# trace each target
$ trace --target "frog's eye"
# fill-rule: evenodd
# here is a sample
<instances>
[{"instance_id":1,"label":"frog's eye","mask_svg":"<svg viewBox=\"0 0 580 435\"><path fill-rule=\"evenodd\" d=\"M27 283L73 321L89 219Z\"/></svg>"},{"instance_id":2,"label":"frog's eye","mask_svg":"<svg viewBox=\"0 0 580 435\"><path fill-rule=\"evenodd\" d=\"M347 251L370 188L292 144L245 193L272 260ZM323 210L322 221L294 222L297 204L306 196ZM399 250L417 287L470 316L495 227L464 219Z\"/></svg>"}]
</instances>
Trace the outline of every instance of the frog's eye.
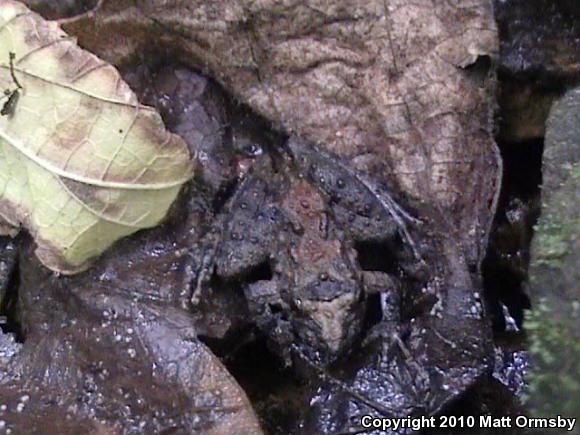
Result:
<instances>
[{"instance_id":1,"label":"frog's eye","mask_svg":"<svg viewBox=\"0 0 580 435\"><path fill-rule=\"evenodd\" d=\"M255 144L251 143L244 147L243 151L246 155L254 157L262 154L263 151L262 148Z\"/></svg>"}]
</instances>

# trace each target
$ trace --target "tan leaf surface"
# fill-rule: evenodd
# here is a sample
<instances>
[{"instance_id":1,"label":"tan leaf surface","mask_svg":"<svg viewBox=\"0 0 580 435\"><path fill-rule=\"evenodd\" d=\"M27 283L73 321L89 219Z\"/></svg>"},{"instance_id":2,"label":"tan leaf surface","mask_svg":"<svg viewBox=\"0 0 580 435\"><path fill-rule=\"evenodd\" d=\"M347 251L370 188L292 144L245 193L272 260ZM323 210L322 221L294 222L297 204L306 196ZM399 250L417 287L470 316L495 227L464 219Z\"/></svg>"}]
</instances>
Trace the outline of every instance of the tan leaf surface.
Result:
<instances>
[{"instance_id":1,"label":"tan leaf surface","mask_svg":"<svg viewBox=\"0 0 580 435\"><path fill-rule=\"evenodd\" d=\"M45 265L60 272L70 273L86 269L89 260L100 254L119 238L159 223L174 200L182 184L190 178L192 169L187 147L180 138L167 132L160 117L153 109L140 105L135 96L113 67L78 47L75 40L62 31L56 23L45 21L21 4L10 0L0 0L0 89L4 92L1 104L7 113L0 117L0 216L13 225L27 227L38 243L37 255ZM9 101L16 92L19 96L14 107L8 110ZM11 67L10 53L14 53L15 58Z\"/></svg>"}]
</instances>

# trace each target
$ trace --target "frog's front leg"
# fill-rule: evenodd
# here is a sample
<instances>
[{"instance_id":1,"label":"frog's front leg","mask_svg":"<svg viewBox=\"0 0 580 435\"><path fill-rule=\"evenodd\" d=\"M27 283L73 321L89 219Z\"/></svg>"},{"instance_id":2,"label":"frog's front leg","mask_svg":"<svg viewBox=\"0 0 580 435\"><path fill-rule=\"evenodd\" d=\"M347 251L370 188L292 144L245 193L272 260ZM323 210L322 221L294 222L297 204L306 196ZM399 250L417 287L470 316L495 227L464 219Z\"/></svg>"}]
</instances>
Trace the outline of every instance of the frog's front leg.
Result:
<instances>
[{"instance_id":1,"label":"frog's front leg","mask_svg":"<svg viewBox=\"0 0 580 435\"><path fill-rule=\"evenodd\" d=\"M205 242L197 254L191 251L187 254L191 257L186 267L185 274L185 281L189 290L189 300L190 306L194 307L199 304L203 288L209 283L212 274L215 267L216 255L222 234L217 225L214 225L209 231Z\"/></svg>"},{"instance_id":2,"label":"frog's front leg","mask_svg":"<svg viewBox=\"0 0 580 435\"><path fill-rule=\"evenodd\" d=\"M363 281L365 292L370 296L377 295L380 305L380 321L371 328L367 334L363 342L363 346L367 347L378 341L387 348L383 351L388 351L394 341L395 337L400 336L401 330L401 319L402 289L399 280L392 275L383 272L373 271L363 271Z\"/></svg>"}]
</instances>

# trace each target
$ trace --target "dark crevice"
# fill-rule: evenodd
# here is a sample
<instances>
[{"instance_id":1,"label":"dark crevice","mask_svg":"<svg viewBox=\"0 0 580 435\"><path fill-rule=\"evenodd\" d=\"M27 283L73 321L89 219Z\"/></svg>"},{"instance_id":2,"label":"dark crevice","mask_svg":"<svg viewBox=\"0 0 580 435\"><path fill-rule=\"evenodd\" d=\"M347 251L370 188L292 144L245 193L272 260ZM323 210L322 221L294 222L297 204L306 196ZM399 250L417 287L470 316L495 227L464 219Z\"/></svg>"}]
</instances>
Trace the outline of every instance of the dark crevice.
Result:
<instances>
[{"instance_id":1,"label":"dark crevice","mask_svg":"<svg viewBox=\"0 0 580 435\"><path fill-rule=\"evenodd\" d=\"M474 62L468 65L462 69L475 81L481 85L479 86L484 86L486 81L490 76L490 70L492 66L492 61L490 56L480 55Z\"/></svg>"},{"instance_id":2,"label":"dark crevice","mask_svg":"<svg viewBox=\"0 0 580 435\"><path fill-rule=\"evenodd\" d=\"M369 295L366 302L366 309L364 318L363 329L363 333L366 334L366 332L381 321L383 316L382 313L380 297L380 293L375 293Z\"/></svg>"},{"instance_id":3,"label":"dark crevice","mask_svg":"<svg viewBox=\"0 0 580 435\"><path fill-rule=\"evenodd\" d=\"M260 281L269 281L273 279L273 273L271 265L268 261L264 261L248 271L244 276L243 280L245 284L249 284L254 283Z\"/></svg>"},{"instance_id":4,"label":"dark crevice","mask_svg":"<svg viewBox=\"0 0 580 435\"><path fill-rule=\"evenodd\" d=\"M539 195L542 178L541 170L543 150L543 138L541 139L515 143L499 143L500 150L504 166L504 170L500 202L507 201L512 197L520 197L524 199L531 199L535 198Z\"/></svg>"},{"instance_id":5,"label":"dark crevice","mask_svg":"<svg viewBox=\"0 0 580 435\"><path fill-rule=\"evenodd\" d=\"M253 340L249 341L223 360L227 368L248 396L261 421L265 433L272 434L287 434L299 419L307 398L307 390L290 370L283 368L283 361L269 350L266 338L262 335L257 335Z\"/></svg>"},{"instance_id":6,"label":"dark crevice","mask_svg":"<svg viewBox=\"0 0 580 435\"><path fill-rule=\"evenodd\" d=\"M398 274L399 268L396 248L389 243L385 242L356 242L354 248L357 253L358 262L361 269L365 271L377 271L392 274Z\"/></svg>"},{"instance_id":7,"label":"dark crevice","mask_svg":"<svg viewBox=\"0 0 580 435\"><path fill-rule=\"evenodd\" d=\"M539 216L540 204L541 169L543 148L543 139L517 143L499 143L504 167L502 186L487 253L482 269L486 299L492 318L495 334L502 333L505 329L506 323L501 304L506 306L519 327L522 327L524 311L530 308L530 300L525 292L530 256L530 247L533 235L533 228Z\"/></svg>"},{"instance_id":8,"label":"dark crevice","mask_svg":"<svg viewBox=\"0 0 580 435\"><path fill-rule=\"evenodd\" d=\"M222 362L249 398L266 434L288 434L299 419L307 399L308 390L299 380L291 368L285 368L284 361L272 351L267 338L261 330L246 316L245 326L236 328L222 338L210 337L201 333L198 337ZM229 293L241 294L243 286L259 281L272 279L273 273L270 263L266 260L248 271L242 276L238 276L233 280L226 281L214 273L210 281L210 288L225 290ZM274 305L269 305L273 312L280 310Z\"/></svg>"},{"instance_id":9,"label":"dark crevice","mask_svg":"<svg viewBox=\"0 0 580 435\"><path fill-rule=\"evenodd\" d=\"M18 300L19 296L18 293L20 277L19 276L18 263L16 263L11 273L4 297L1 301L0 308L0 327L4 333L9 333L13 334L17 342L24 343L24 335L19 316Z\"/></svg>"},{"instance_id":10,"label":"dark crevice","mask_svg":"<svg viewBox=\"0 0 580 435\"><path fill-rule=\"evenodd\" d=\"M222 285L226 282L229 284L241 287L243 285L247 285L255 283L259 281L269 281L273 279L273 271L270 262L266 260L234 276L225 278L219 277L216 273L212 278L210 285Z\"/></svg>"},{"instance_id":11,"label":"dark crevice","mask_svg":"<svg viewBox=\"0 0 580 435\"><path fill-rule=\"evenodd\" d=\"M218 356L229 372L246 393L261 421L262 426L267 434L287 434L294 427L306 400L307 389L299 381L290 368L285 368L282 360L270 350L267 338L255 326L248 326L243 332L237 331L235 339L231 337L225 337L221 339L199 336L200 341L207 345L214 354Z\"/></svg>"},{"instance_id":12,"label":"dark crevice","mask_svg":"<svg viewBox=\"0 0 580 435\"><path fill-rule=\"evenodd\" d=\"M255 332L255 327L252 325L247 325L244 327L240 327L232 334L227 334L223 337L219 338L201 334L198 335L198 339L207 346L209 347L213 354L215 354L223 363L227 363L236 359L239 351L244 347L256 339Z\"/></svg>"}]
</instances>

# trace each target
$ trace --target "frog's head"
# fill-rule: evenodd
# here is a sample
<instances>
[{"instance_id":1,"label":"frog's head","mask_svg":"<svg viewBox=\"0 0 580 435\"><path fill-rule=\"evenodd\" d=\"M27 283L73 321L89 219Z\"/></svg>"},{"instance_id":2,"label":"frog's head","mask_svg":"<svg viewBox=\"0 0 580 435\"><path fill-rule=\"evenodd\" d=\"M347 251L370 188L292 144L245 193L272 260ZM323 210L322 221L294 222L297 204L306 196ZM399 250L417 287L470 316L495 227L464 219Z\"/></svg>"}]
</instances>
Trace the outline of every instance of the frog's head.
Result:
<instances>
[{"instance_id":1,"label":"frog's head","mask_svg":"<svg viewBox=\"0 0 580 435\"><path fill-rule=\"evenodd\" d=\"M330 360L350 345L360 329L360 322L362 315L361 291L354 281L345 280L341 281L331 278L315 280L295 293L294 302L296 313L294 324L296 333L303 344L322 355L327 356Z\"/></svg>"}]
</instances>

